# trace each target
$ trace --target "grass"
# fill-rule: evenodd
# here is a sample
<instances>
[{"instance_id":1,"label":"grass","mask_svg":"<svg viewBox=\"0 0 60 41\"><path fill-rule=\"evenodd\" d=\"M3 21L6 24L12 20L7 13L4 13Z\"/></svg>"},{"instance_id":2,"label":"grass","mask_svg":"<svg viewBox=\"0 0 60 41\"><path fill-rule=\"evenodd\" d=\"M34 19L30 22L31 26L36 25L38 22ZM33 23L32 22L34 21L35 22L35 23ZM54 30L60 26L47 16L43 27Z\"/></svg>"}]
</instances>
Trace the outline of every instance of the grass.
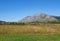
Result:
<instances>
[{"instance_id":1,"label":"grass","mask_svg":"<svg viewBox=\"0 0 60 41\"><path fill-rule=\"evenodd\" d=\"M60 41L60 24L42 24L40 25L0 25L0 41Z\"/></svg>"},{"instance_id":2,"label":"grass","mask_svg":"<svg viewBox=\"0 0 60 41\"><path fill-rule=\"evenodd\" d=\"M20 33L18 34L24 33L22 34L27 33L45 33L43 34L48 33L60 33L60 24L47 24L41 25L43 24L39 25L0 25L0 34L5 34L16 33Z\"/></svg>"},{"instance_id":3,"label":"grass","mask_svg":"<svg viewBox=\"0 0 60 41\"><path fill-rule=\"evenodd\" d=\"M1 34L0 37L0 41L60 41L60 34L50 34L46 35L42 34Z\"/></svg>"}]
</instances>

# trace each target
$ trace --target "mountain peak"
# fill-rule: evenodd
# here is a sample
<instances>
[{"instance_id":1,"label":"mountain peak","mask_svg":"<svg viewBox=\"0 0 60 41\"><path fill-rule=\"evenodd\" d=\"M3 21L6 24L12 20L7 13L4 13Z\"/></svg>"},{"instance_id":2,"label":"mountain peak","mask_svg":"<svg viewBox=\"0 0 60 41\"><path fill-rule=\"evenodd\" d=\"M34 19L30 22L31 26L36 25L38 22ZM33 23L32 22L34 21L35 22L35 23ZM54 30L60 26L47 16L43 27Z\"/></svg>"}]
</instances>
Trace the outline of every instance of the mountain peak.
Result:
<instances>
[{"instance_id":1,"label":"mountain peak","mask_svg":"<svg viewBox=\"0 0 60 41\"><path fill-rule=\"evenodd\" d=\"M32 16L44 15L48 15L44 13L37 13Z\"/></svg>"}]
</instances>

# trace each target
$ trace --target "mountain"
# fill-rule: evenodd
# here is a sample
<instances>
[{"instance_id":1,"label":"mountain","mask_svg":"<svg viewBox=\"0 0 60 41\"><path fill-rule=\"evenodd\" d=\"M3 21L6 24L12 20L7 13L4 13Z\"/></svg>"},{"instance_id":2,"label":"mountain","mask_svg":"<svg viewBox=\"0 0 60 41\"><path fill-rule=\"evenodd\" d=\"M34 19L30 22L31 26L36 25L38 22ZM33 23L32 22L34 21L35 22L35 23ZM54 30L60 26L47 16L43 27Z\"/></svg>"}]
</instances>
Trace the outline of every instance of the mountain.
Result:
<instances>
[{"instance_id":1,"label":"mountain","mask_svg":"<svg viewBox=\"0 0 60 41\"><path fill-rule=\"evenodd\" d=\"M59 20L60 22L60 16L52 16L55 18Z\"/></svg>"},{"instance_id":2,"label":"mountain","mask_svg":"<svg viewBox=\"0 0 60 41\"><path fill-rule=\"evenodd\" d=\"M51 22L54 21L58 21L59 18L60 20L60 17L51 16L43 13L39 14L37 14L30 16L28 16L24 18L23 19L18 21L19 22L25 22L23 23L28 22L49 22L47 21Z\"/></svg>"},{"instance_id":3,"label":"mountain","mask_svg":"<svg viewBox=\"0 0 60 41\"><path fill-rule=\"evenodd\" d=\"M1 22L6 22L4 21L0 21Z\"/></svg>"}]
</instances>

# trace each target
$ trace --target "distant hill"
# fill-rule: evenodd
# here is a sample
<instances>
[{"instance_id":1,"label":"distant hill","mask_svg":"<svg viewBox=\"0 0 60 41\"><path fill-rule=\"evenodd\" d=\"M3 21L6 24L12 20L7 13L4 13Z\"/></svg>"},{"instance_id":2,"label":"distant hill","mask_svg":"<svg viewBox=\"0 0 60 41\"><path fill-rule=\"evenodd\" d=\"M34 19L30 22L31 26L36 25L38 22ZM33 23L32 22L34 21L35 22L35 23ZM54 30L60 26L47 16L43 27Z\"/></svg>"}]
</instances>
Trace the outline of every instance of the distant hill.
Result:
<instances>
[{"instance_id":1,"label":"distant hill","mask_svg":"<svg viewBox=\"0 0 60 41\"><path fill-rule=\"evenodd\" d=\"M0 21L1 22L6 22L4 21Z\"/></svg>"},{"instance_id":2,"label":"distant hill","mask_svg":"<svg viewBox=\"0 0 60 41\"><path fill-rule=\"evenodd\" d=\"M30 16L28 16L24 18L23 19L18 21L19 22L25 22L23 23L28 22L49 22L58 21L58 18L60 21L60 17L47 15L48 14L40 13L42 14L37 14Z\"/></svg>"}]
</instances>

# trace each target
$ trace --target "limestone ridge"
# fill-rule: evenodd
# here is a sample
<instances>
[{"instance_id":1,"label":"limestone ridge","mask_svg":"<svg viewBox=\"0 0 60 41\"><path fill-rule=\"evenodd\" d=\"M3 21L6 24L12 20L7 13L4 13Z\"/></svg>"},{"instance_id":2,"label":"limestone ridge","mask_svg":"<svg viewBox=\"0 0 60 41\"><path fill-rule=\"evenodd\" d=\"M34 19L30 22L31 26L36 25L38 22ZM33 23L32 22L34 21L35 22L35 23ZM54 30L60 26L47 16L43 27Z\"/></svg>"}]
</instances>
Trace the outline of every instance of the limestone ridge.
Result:
<instances>
[{"instance_id":1,"label":"limestone ridge","mask_svg":"<svg viewBox=\"0 0 60 41\"><path fill-rule=\"evenodd\" d=\"M59 20L55 17L42 13L41 14L37 14L30 16L28 16L19 21L20 22L36 22L34 21L42 22L46 22L51 21L49 22L53 21L57 21Z\"/></svg>"}]
</instances>

